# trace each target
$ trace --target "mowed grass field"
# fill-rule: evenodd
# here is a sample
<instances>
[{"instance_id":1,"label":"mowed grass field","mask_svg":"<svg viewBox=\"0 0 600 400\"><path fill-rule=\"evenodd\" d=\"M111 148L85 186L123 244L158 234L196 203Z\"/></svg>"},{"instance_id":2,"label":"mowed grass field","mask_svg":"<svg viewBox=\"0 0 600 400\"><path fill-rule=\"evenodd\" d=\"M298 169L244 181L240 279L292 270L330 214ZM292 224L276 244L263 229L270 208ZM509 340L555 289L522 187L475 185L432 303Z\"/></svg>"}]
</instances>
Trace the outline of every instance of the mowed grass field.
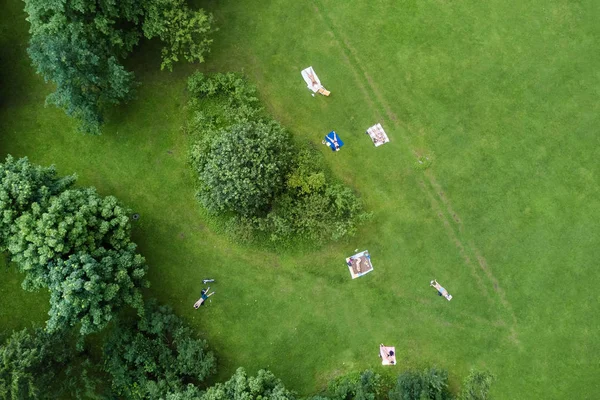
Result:
<instances>
[{"instance_id":1,"label":"mowed grass field","mask_svg":"<svg viewBox=\"0 0 600 400\"><path fill-rule=\"evenodd\" d=\"M173 306L210 344L220 359L218 379L225 379L240 365L252 371L267 367L302 394L317 392L333 376L368 368L387 373L435 365L449 370L454 388L471 368L488 369L499 378L491 391L496 399L592 399L597 397L600 353L597 279L600 208L600 140L598 134L600 103L600 32L598 6L591 1L365 1L213 1L201 4L214 12L220 30L203 71L240 71L256 84L266 108L299 139L319 143L325 133L335 128L347 145L337 154L319 146L331 169L359 194L374 217L353 239L320 247L272 252L236 244L209 229L194 198L193 178L186 165L187 138L180 129L185 117L185 79L197 66L178 66L174 73L159 73L159 49L153 44L144 44L129 63L142 83L135 101L110 113L103 136L90 138L76 133L74 124L59 110L42 106L52 87L35 75L26 56L27 26L20 1L10 0L2 4L0 40L1 62L0 155L29 156L34 163L56 164L61 174L78 173L80 185L94 185L102 194L113 194L142 216L134 228L135 239L149 264L152 287L147 294ZM44 321L48 295L22 292L16 272L3 272L0 287L0 324L6 331ZM343 260L357 248L370 250L375 271L353 282ZM310 97L299 71L311 64L332 94L330 98ZM216 294L205 310L192 309L205 277L216 277ZM384 371L379 365L378 344L396 345L399 366ZM376 149L363 131L381 121L392 141ZM455 296L450 303L437 296L428 283L434 277ZM416 157L427 154L434 162L425 172L415 168Z\"/></svg>"}]
</instances>

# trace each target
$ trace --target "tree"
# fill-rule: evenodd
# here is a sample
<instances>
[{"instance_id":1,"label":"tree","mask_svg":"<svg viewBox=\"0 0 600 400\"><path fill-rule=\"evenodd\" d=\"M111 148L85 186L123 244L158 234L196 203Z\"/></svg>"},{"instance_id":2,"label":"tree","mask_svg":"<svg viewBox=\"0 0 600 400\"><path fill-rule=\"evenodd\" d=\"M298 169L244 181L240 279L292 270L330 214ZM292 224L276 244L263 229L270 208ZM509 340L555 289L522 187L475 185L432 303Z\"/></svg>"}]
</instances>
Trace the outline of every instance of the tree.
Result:
<instances>
[{"instance_id":1,"label":"tree","mask_svg":"<svg viewBox=\"0 0 600 400\"><path fill-rule=\"evenodd\" d=\"M147 38L158 37L168 44L163 51L163 66L169 67L181 56L189 61L203 61L203 55L208 49L210 42L207 36L210 30L211 17L206 15L203 10L191 11L183 0L153 0L143 1L133 0L111 1L81 0L48 1L43 0L25 0L25 8L31 25L30 30L31 37L28 52L35 68L45 79L56 84L56 91L47 98L47 103L63 108L67 114L76 118L84 132L98 134L103 120L103 112L109 105L116 105L131 98L134 85L134 73L126 71L121 62L132 50L139 40L143 31Z\"/></svg>"},{"instance_id":2,"label":"tree","mask_svg":"<svg viewBox=\"0 0 600 400\"><path fill-rule=\"evenodd\" d=\"M287 390L280 379L276 378L270 371L264 370L260 370L255 377L248 377L243 368L238 368L235 374L226 383L218 383L207 390L200 399L203 400L244 400L251 399L274 400L295 400L297 396L292 392Z\"/></svg>"},{"instance_id":3,"label":"tree","mask_svg":"<svg viewBox=\"0 0 600 400\"><path fill-rule=\"evenodd\" d=\"M122 321L107 339L104 348L105 361L104 368L112 377L112 385L115 392L120 396L127 398L159 398L167 396L182 396L185 392L189 397L194 390L187 385L199 383L215 371L216 361L213 353L207 349L206 341L195 338L191 329L166 306L159 306L152 301L147 304L145 315L134 325Z\"/></svg>"},{"instance_id":4,"label":"tree","mask_svg":"<svg viewBox=\"0 0 600 400\"><path fill-rule=\"evenodd\" d=\"M41 397L41 392L49 387L56 373L61 370L62 364L68 360L70 355L69 349L64 342L67 337L63 332L51 335L37 328L32 335L26 330L15 332L9 337L4 345L0 346L0 399L35 399Z\"/></svg>"},{"instance_id":5,"label":"tree","mask_svg":"<svg viewBox=\"0 0 600 400\"><path fill-rule=\"evenodd\" d=\"M211 32L212 16L201 11L192 11L184 0L154 0L148 2L143 29L145 37L149 38L158 37L165 45L162 50L162 60L161 69L166 68L172 70L173 63L179 61L180 56L189 62L203 62L205 53L207 52L212 41L207 35Z\"/></svg>"},{"instance_id":6,"label":"tree","mask_svg":"<svg viewBox=\"0 0 600 400\"><path fill-rule=\"evenodd\" d=\"M80 123L80 129L88 133L98 134L103 120L102 114L106 106L128 100L132 96L133 80L133 73L125 71L119 60L125 57L139 40L139 33L136 27L144 14L139 2L132 0L113 2L99 2L91 0L74 1L70 0L65 1L25 0L25 10L28 14L31 38L28 53L38 73L47 81L52 81L56 86L56 91L48 96L46 102L64 109L67 114L77 119Z\"/></svg>"},{"instance_id":7,"label":"tree","mask_svg":"<svg viewBox=\"0 0 600 400\"><path fill-rule=\"evenodd\" d=\"M58 177L54 166L46 167L31 164L27 158L16 159L8 155L5 162L0 164L0 251L6 251L8 239L14 232L14 223L17 218L29 211L34 203L44 207L49 201L51 197L61 193L73 185L76 176Z\"/></svg>"},{"instance_id":8,"label":"tree","mask_svg":"<svg viewBox=\"0 0 600 400\"><path fill-rule=\"evenodd\" d=\"M135 252L136 248L135 244L130 243L128 248L117 250L107 250L101 247L90 254L83 252L72 255L66 260L59 260L49 264L48 288L51 294L50 299L50 318L47 322L47 330L53 332L61 329L66 326L81 324L80 333L84 335L102 330L112 319L119 308L126 304L136 309L141 316L143 312L144 304L140 288L148 286L148 282L144 279L147 269L144 258Z\"/></svg>"},{"instance_id":9,"label":"tree","mask_svg":"<svg viewBox=\"0 0 600 400\"><path fill-rule=\"evenodd\" d=\"M129 211L119 204L114 196L100 197L92 187L83 189L69 189L50 199L48 207L44 207L34 202L30 211L25 213L15 221L14 234L9 238L8 248L12 261L16 262L20 270L27 274L23 284L26 289L33 289L48 286L49 263L57 264L59 260L67 260L71 255L83 252L92 253L101 248L119 250L128 248L130 243L130 230Z\"/></svg>"},{"instance_id":10,"label":"tree","mask_svg":"<svg viewBox=\"0 0 600 400\"><path fill-rule=\"evenodd\" d=\"M117 198L99 196L94 189L67 189L74 183L75 177L58 178L53 167L46 168L30 164L26 158L16 161L9 156L4 164L0 164L0 250L7 250L19 269L26 274L23 284L24 289L33 290L44 287L50 290L50 318L47 322L48 332L55 332L66 326L81 324L80 331L82 335L98 331L105 327L122 305L129 305L142 313L144 308L140 289L149 285L144 278L147 268L144 258L135 253L136 247L130 240L129 211L117 202Z\"/></svg>"},{"instance_id":11,"label":"tree","mask_svg":"<svg viewBox=\"0 0 600 400\"><path fill-rule=\"evenodd\" d=\"M490 399L489 394L490 387L495 379L494 375L486 371L479 371L471 370L469 374L463 383L459 398L461 400L486 400Z\"/></svg>"},{"instance_id":12,"label":"tree","mask_svg":"<svg viewBox=\"0 0 600 400\"><path fill-rule=\"evenodd\" d=\"M447 371L435 368L431 368L423 371L408 371L403 373L398 376L396 386L389 392L389 400L444 400L453 398L448 388L448 375Z\"/></svg>"},{"instance_id":13,"label":"tree","mask_svg":"<svg viewBox=\"0 0 600 400\"><path fill-rule=\"evenodd\" d=\"M369 369L359 374L355 373L345 375L331 381L328 386L329 398L333 400L374 400L382 397L384 387L385 383L382 377ZM317 400L313 398L312 400Z\"/></svg>"},{"instance_id":14,"label":"tree","mask_svg":"<svg viewBox=\"0 0 600 400\"><path fill-rule=\"evenodd\" d=\"M207 209L216 212L233 212L246 216L259 214L267 209L276 195L283 189L291 155L289 136L280 125L273 121L258 121L235 124L213 136L207 150L200 149L193 154L193 162L200 180L199 199Z\"/></svg>"}]
</instances>

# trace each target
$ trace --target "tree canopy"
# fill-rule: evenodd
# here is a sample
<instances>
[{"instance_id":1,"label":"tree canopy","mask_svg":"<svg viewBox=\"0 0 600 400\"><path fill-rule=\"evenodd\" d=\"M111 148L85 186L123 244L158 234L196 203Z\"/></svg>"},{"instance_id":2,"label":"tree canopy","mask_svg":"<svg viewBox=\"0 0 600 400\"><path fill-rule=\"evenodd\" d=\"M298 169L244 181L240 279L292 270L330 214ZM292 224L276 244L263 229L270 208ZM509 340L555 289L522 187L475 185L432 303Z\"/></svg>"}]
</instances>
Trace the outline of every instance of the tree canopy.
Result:
<instances>
[{"instance_id":1,"label":"tree canopy","mask_svg":"<svg viewBox=\"0 0 600 400\"><path fill-rule=\"evenodd\" d=\"M16 262L21 270L27 273L26 286L33 288L47 286L48 268L50 263L68 259L71 255L81 252L91 253L101 248L120 250L129 246L130 240L130 230L129 211L120 205L114 196L101 197L93 188L84 188L80 189L69 189L49 199L47 207L34 203L30 211L23 213L15 222L14 231L9 240L8 247L12 260Z\"/></svg>"},{"instance_id":2,"label":"tree canopy","mask_svg":"<svg viewBox=\"0 0 600 400\"><path fill-rule=\"evenodd\" d=\"M138 42L142 34L148 38L157 37L166 44L162 51L163 62L162 67L170 68L181 57L189 61L202 61L211 41L208 37L211 27L212 17L201 10L190 10L184 0L129 0L117 1L71 0L54 1L38 0L25 0L25 10L28 14L31 36L28 51L33 64L46 81L52 81L56 86L56 91L47 97L47 103L63 108L67 114L79 120L82 131L98 134L103 120L103 113L107 106L118 104L131 98L135 84L133 73L126 70L122 62Z\"/></svg>"},{"instance_id":3,"label":"tree canopy","mask_svg":"<svg viewBox=\"0 0 600 400\"><path fill-rule=\"evenodd\" d=\"M208 350L206 341L195 338L191 329L166 306L160 306L151 301L147 305L145 315L134 324L123 320L107 339L104 349L105 359L105 369L112 377L112 387L117 394L126 398L156 398L185 393L189 396L198 394L190 384L197 384L201 382L216 370L216 362L214 354Z\"/></svg>"},{"instance_id":4,"label":"tree canopy","mask_svg":"<svg viewBox=\"0 0 600 400\"><path fill-rule=\"evenodd\" d=\"M421 371L407 371L399 375L395 386L389 393L389 400L448 400L453 399L448 387L448 371L436 368L432 368Z\"/></svg>"},{"instance_id":5,"label":"tree canopy","mask_svg":"<svg viewBox=\"0 0 600 400\"><path fill-rule=\"evenodd\" d=\"M236 124L222 130L213 136L206 152L199 153L195 163L201 183L199 194L200 200L207 209L218 212L232 211L241 215L255 215L265 211L275 197L283 188L291 154L289 150L290 137L278 123L258 121Z\"/></svg>"},{"instance_id":6,"label":"tree canopy","mask_svg":"<svg viewBox=\"0 0 600 400\"><path fill-rule=\"evenodd\" d=\"M229 380L224 383L218 383L207 390L200 399L203 400L244 400L251 399L274 400L295 400L296 397L294 393L286 389L280 379L276 378L274 374L266 370L260 370L255 377L248 376L243 368L238 368L235 374Z\"/></svg>"},{"instance_id":7,"label":"tree canopy","mask_svg":"<svg viewBox=\"0 0 600 400\"><path fill-rule=\"evenodd\" d=\"M95 332L104 328L112 319L120 307L126 304L140 311L143 309L143 299L139 288L147 285L144 278L147 269L144 258L135 252L136 246L131 242L128 248L117 250L108 250L100 248L91 253L82 252L72 255L67 260L60 260L50 263L48 277L48 288L50 292L50 307L47 329L52 332L59 330L63 327L81 324L80 333L85 334Z\"/></svg>"},{"instance_id":8,"label":"tree canopy","mask_svg":"<svg viewBox=\"0 0 600 400\"><path fill-rule=\"evenodd\" d=\"M30 209L34 203L42 207L46 206L51 197L61 193L73 185L75 181L75 176L58 177L55 167L44 167L30 163L27 158L15 159L9 154L4 163L0 163L0 251L5 251L7 247L7 241L14 231L14 221Z\"/></svg>"},{"instance_id":9,"label":"tree canopy","mask_svg":"<svg viewBox=\"0 0 600 400\"><path fill-rule=\"evenodd\" d=\"M75 177L58 178L53 167L34 166L26 159L16 160L9 156L4 164L0 165L0 250L8 250L10 258L25 275L23 287L29 291L47 287L50 292L50 318L47 322L48 332L55 332L66 326L80 325L80 333L85 335L103 329L122 306L128 305L143 313L142 288L149 285L145 278L147 267L144 258L136 253L136 246L130 239L131 228L129 218L129 211L112 196L102 197L92 188L68 188L74 183Z\"/></svg>"},{"instance_id":10,"label":"tree canopy","mask_svg":"<svg viewBox=\"0 0 600 400\"><path fill-rule=\"evenodd\" d=\"M335 400L374 400L383 397L384 393L385 383L384 379L379 375L370 370L366 370L359 374L355 373L344 375L331 381L328 386L328 398ZM312 400L318 400L313 398Z\"/></svg>"},{"instance_id":11,"label":"tree canopy","mask_svg":"<svg viewBox=\"0 0 600 400\"><path fill-rule=\"evenodd\" d=\"M32 334L25 330L14 332L0 348L0 399L37 399L50 385L52 380L61 369L61 364L68 360L69 351L64 342L66 336L63 331L59 334L48 334L40 329L36 329Z\"/></svg>"}]
</instances>

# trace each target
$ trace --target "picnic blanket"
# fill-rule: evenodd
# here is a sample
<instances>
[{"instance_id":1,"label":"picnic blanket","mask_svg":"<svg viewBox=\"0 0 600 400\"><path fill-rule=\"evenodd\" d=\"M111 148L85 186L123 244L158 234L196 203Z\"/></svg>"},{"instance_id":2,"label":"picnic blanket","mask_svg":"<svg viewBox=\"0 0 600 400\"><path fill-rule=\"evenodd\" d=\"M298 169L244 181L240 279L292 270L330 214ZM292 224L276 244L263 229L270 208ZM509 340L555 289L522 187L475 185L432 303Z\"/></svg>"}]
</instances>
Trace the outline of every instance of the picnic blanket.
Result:
<instances>
[{"instance_id":1,"label":"picnic blanket","mask_svg":"<svg viewBox=\"0 0 600 400\"><path fill-rule=\"evenodd\" d=\"M319 93L329 97L330 92L325 89L317 75L311 66L301 71L301 74L307 85L307 87L315 93Z\"/></svg>"},{"instance_id":2,"label":"picnic blanket","mask_svg":"<svg viewBox=\"0 0 600 400\"><path fill-rule=\"evenodd\" d=\"M324 139L325 144L329 146L330 147L332 151L339 151L339 150L344 144L344 143L334 130L332 131L326 135Z\"/></svg>"},{"instance_id":3,"label":"picnic blanket","mask_svg":"<svg viewBox=\"0 0 600 400\"><path fill-rule=\"evenodd\" d=\"M452 295L449 294L447 290L443 287L442 287L435 279L430 282L430 286L432 286L444 297L449 301L452 299Z\"/></svg>"},{"instance_id":4,"label":"picnic blanket","mask_svg":"<svg viewBox=\"0 0 600 400\"><path fill-rule=\"evenodd\" d=\"M375 146L377 147L390 141L386 133L380 123L377 123L379 124L374 125L367 129L366 133L370 136Z\"/></svg>"},{"instance_id":5,"label":"picnic blanket","mask_svg":"<svg viewBox=\"0 0 600 400\"><path fill-rule=\"evenodd\" d=\"M370 256L367 250L366 250L350 257L346 258L346 263L348 267L351 274L352 279L354 279L364 275L372 271L373 267L371 261Z\"/></svg>"},{"instance_id":6,"label":"picnic blanket","mask_svg":"<svg viewBox=\"0 0 600 400\"><path fill-rule=\"evenodd\" d=\"M380 357L382 360L382 365L395 365L396 363L396 356L395 347L384 346L382 343L380 346Z\"/></svg>"}]
</instances>

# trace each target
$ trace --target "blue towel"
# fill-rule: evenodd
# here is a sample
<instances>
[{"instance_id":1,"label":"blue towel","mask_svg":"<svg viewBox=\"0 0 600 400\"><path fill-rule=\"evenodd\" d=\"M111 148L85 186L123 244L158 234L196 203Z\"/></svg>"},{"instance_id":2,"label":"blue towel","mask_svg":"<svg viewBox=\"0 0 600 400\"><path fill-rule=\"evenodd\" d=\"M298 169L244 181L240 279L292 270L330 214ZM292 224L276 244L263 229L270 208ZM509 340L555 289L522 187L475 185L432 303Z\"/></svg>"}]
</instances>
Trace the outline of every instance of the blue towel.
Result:
<instances>
[{"instance_id":1,"label":"blue towel","mask_svg":"<svg viewBox=\"0 0 600 400\"><path fill-rule=\"evenodd\" d=\"M344 143L341 139L336 133L335 131L332 131L324 137L327 144L332 150L332 151L336 151L336 141L337 143L337 148L341 148L344 144Z\"/></svg>"}]
</instances>

